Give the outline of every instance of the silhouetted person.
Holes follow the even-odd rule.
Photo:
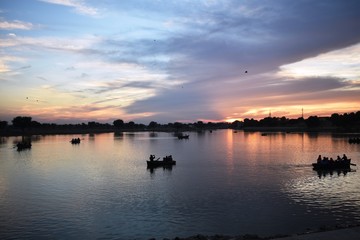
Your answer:
[[[320,163],[322,159],[321,155],[319,155],[317,159],[317,163]]]

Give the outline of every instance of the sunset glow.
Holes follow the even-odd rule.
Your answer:
[[[272,116],[295,118],[300,117],[304,108],[304,116],[317,115],[322,116],[360,110],[360,31],[360,1],[348,1],[330,0],[326,5],[319,2],[312,2],[310,12],[307,1],[286,2],[278,1],[148,1],[40,0],[6,0],[0,2],[0,120],[10,121],[16,116],[25,115],[41,122],[73,122],[92,121],[111,122],[115,119],[145,123],[152,121],[163,123],[179,121],[229,121],[267,117],[271,111]]]

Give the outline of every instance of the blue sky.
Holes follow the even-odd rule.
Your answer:
[[[111,122],[116,119],[146,123],[153,121],[163,123],[179,121],[230,121],[247,118],[263,118],[271,111],[273,116],[300,117],[302,107],[306,116],[358,111],[360,103],[360,2],[348,0],[308,1],[303,0],[295,1],[276,0],[266,1],[240,1],[221,0],[185,1],[47,0],[1,0],[0,8],[0,119],[9,121],[17,115],[31,116],[39,122],[76,122],[90,121]]]

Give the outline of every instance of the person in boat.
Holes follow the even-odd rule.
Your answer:
[[[150,155],[149,159],[151,160],[149,161],[154,161],[155,157],[155,155]]]
[[[320,163],[322,160],[322,158],[320,154],[317,159],[317,163]]]
[[[344,153],[342,159],[343,160],[347,160],[348,159],[346,155]]]
[[[167,156],[163,158],[164,162],[168,162],[173,161],[172,156],[173,155],[168,155],[170,156]]]
[[[321,164],[324,165],[328,165],[329,163],[329,158],[327,157],[323,157],[323,160],[321,160]]]

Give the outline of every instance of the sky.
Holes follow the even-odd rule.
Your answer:
[[[17,116],[30,116],[38,122],[75,123],[94,121],[111,123],[116,119],[147,124],[152,120],[159,123],[204,121],[209,122],[242,120],[246,118],[260,119],[268,116],[294,118],[301,117],[303,108],[305,118],[312,115],[329,116],[333,113],[348,113],[360,110],[360,0],[297,1],[277,0],[177,0],[100,0],[0,0],[0,120],[10,121]]]

